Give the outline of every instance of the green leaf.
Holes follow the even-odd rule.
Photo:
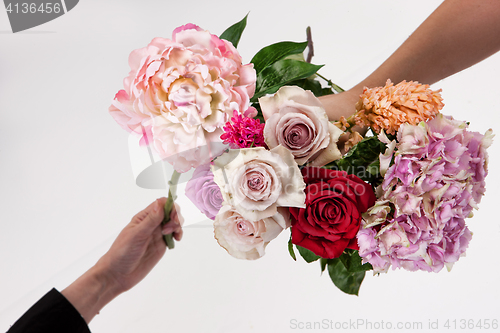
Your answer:
[[[256,102],[258,98],[265,95],[274,93],[281,87],[295,80],[307,78],[317,72],[324,65],[315,65],[304,62],[291,59],[282,59],[267,68],[257,75],[256,92],[251,101]]]
[[[297,245],[296,246],[300,254],[306,262],[310,263],[315,261],[321,258],[322,257],[318,256],[311,251],[307,249]]]
[[[362,259],[359,255],[359,252],[356,250],[348,250],[343,253],[339,258],[347,270],[347,271],[351,273],[368,271],[373,269],[373,268],[370,263],[362,264]]]
[[[322,92],[321,96],[329,95],[334,94],[333,90],[330,88],[322,88]]]
[[[330,80],[319,74],[317,74],[320,78],[326,81],[329,87],[330,88],[324,88],[326,89],[330,91],[330,92],[325,94],[325,95],[329,94],[333,94],[335,92],[337,93],[344,92],[344,89],[335,84]]]
[[[379,172],[379,154],[384,153],[386,148],[385,144],[379,141],[377,137],[374,136],[365,138],[355,146],[340,160],[336,163],[339,169],[345,171],[350,174],[354,174],[363,180],[369,182],[373,185],[377,185],[381,180],[382,178]]]
[[[288,242],[288,250],[290,254],[290,255],[296,262],[296,256],[294,251],[291,236]]]
[[[314,75],[305,79],[297,80],[296,80],[289,83],[287,85],[291,86],[291,85],[300,87],[305,90],[309,90],[317,97],[322,96],[323,94],[322,87],[320,82],[314,79]]]
[[[328,260],[329,259],[321,258],[320,259],[321,272],[322,274],[325,270],[327,266]]]
[[[251,63],[253,63],[257,74],[263,71],[264,69],[278,61],[290,55],[295,54],[302,53],[307,46],[307,42],[298,43],[294,42],[280,42],[268,46],[258,51],[256,55],[252,58]]]
[[[380,161],[381,160],[377,159],[367,166],[367,171],[372,175],[376,177],[376,176],[380,174]]]
[[[323,90],[320,82],[316,80],[312,77],[310,77],[303,80],[303,83],[301,87],[305,90],[310,90],[317,97],[323,96],[322,95]]]
[[[330,88],[323,88],[321,84],[321,82],[316,79],[316,75],[313,75],[309,77],[308,78],[299,80],[293,81],[287,84],[288,85],[293,85],[298,86],[305,90],[309,90],[317,97],[333,94],[334,94],[333,90]]]
[[[354,295],[358,295],[360,287],[365,275],[365,271],[359,272],[349,272],[339,258],[337,258],[328,260],[328,271],[331,279],[334,284],[342,291],[348,294]]]
[[[257,115],[253,118],[255,119],[259,119],[259,120],[261,124],[265,123],[265,122],[260,105],[258,102],[254,102],[253,104],[252,102],[252,107],[254,107],[257,111]]]
[[[220,39],[224,39],[232,43],[235,48],[236,48],[238,44],[242,34],[245,28],[246,27],[248,14],[242,19],[242,20],[236,23],[227,29],[220,35]]]
[[[316,79],[316,75],[313,75],[305,79],[293,81],[286,85],[293,85],[298,86],[305,90],[309,90],[317,97],[334,94],[334,92],[331,88],[327,87],[322,87],[321,82]]]

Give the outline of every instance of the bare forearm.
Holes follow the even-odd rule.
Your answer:
[[[107,278],[105,274],[101,272],[98,266],[94,266],[85,273],[69,286],[61,292],[66,298],[76,309],[88,324],[99,312],[103,307],[121,293],[117,285]]]
[[[364,86],[371,87],[384,85],[386,80],[390,78],[395,83],[405,80],[412,80],[427,84],[431,84],[471,66],[481,61],[500,50],[500,0],[445,0],[396,51],[393,55],[386,60],[378,69],[358,85],[355,88],[360,91]]]
[[[417,29],[384,63],[365,79],[347,91],[338,95],[325,96],[321,98],[330,119],[337,120],[342,116],[347,118],[355,112],[354,105],[365,87],[371,88],[385,85],[388,78],[395,83],[403,81],[416,81],[426,84],[432,84],[471,66],[481,61],[500,50],[500,0],[445,0]]]
[[[163,235],[171,232],[178,242],[182,236],[182,226],[183,219],[179,207],[176,203],[171,213],[169,222],[161,226],[164,217],[163,208],[167,199],[163,197],[156,200],[145,209],[134,216],[131,221],[120,233],[106,254],[101,257],[96,264],[63,291],[62,293],[88,323],[98,314],[100,310],[117,296],[133,287],[145,277],[163,256],[166,250]]]

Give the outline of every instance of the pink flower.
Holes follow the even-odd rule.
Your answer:
[[[465,252],[471,237],[471,233],[465,224],[465,218],[469,217],[480,201],[485,189],[484,179],[487,173],[487,148],[491,143],[492,135],[490,129],[484,136],[476,132],[467,132],[467,124],[439,114],[435,118],[426,123],[416,125],[404,124],[399,129],[397,143],[390,143],[383,133],[380,137],[381,141],[392,146],[390,151],[381,157],[381,165],[391,159],[393,148],[397,151],[394,163],[386,172],[381,187],[382,193],[377,202],[364,216],[363,230],[358,233],[358,243],[363,261],[372,263],[375,272],[384,272],[392,265],[393,269],[399,267],[409,270],[439,271],[445,266],[449,269]]]
[[[312,166],[323,166],[342,157],[337,145],[337,141],[343,132],[329,121],[322,104],[311,92],[295,86],[283,86],[275,95],[258,98],[265,121],[264,135],[267,146],[271,148],[281,145],[291,151],[298,165],[308,164]]]
[[[224,205],[216,216],[214,223],[214,233],[219,245],[226,249],[229,254],[238,259],[247,259],[251,260],[261,258],[265,253],[265,248],[270,241],[274,239],[286,228],[290,227],[290,219],[288,209],[284,208],[279,208],[275,214],[269,217],[254,221],[250,221],[241,216],[234,208],[229,205]]]
[[[213,220],[222,206],[223,201],[221,192],[217,184],[214,182],[210,164],[206,164],[196,168],[191,179],[187,183],[185,191],[186,196],[195,204],[198,209],[210,219]]]
[[[225,133],[221,135],[221,138],[225,144],[229,144],[232,149],[242,148],[261,147],[265,146],[263,134],[263,131],[265,124],[261,124],[259,119],[253,119],[249,117],[243,116],[235,111],[233,111],[233,117],[229,120],[224,127]]]
[[[233,110],[242,112],[248,109],[249,101],[255,90],[256,75],[252,64],[242,65],[242,59],[232,44],[215,36],[193,24],[189,24],[173,30],[172,39],[156,38],[146,47],[133,51],[129,56],[130,73],[124,81],[124,89],[118,92],[109,110],[114,119],[125,129],[142,137],[142,143],[152,144],[160,156],[170,162],[178,172],[184,172],[193,167],[207,163],[220,154],[227,148],[220,139],[223,129]]]
[[[235,208],[242,217],[249,221],[257,221],[275,215],[278,207],[305,207],[305,184],[300,171],[291,153],[281,146],[268,150],[262,147],[250,148],[244,148],[237,150],[231,150],[216,159],[213,166],[214,180],[220,188],[225,202]]]
[[[429,143],[429,138],[427,134],[425,123],[422,122],[416,126],[404,126],[398,131],[397,136],[399,148],[402,154],[410,154],[419,155],[427,151],[427,146]]]

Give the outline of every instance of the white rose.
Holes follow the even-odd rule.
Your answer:
[[[231,150],[216,159],[213,166],[214,180],[220,188],[225,202],[234,207],[246,220],[255,221],[276,215],[278,207],[292,207],[305,208],[304,182],[300,171],[291,153],[285,147],[279,146],[269,151],[262,147]]]
[[[255,221],[249,221],[243,218],[234,208],[229,205],[224,205],[220,210],[215,219],[214,224],[214,234],[219,244],[232,256],[239,259],[257,259],[261,257],[265,254],[265,248],[269,242],[275,238],[286,228],[290,226],[290,219],[288,209],[284,208],[278,208],[278,212],[274,215],[270,217]]]

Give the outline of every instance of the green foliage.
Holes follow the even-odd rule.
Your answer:
[[[362,264],[362,260],[360,256],[359,255],[359,251],[356,250],[346,249],[342,255],[339,258],[344,265],[348,272],[354,273],[357,272],[362,272],[372,270],[373,268],[370,263]]]
[[[358,295],[360,287],[365,275],[365,272],[373,269],[369,263],[365,264],[362,264],[362,260],[357,250],[346,249],[342,255],[339,258],[331,259],[320,258],[320,262],[321,272],[324,272],[328,267],[328,272],[331,280],[339,289],[348,294]]]
[[[314,93],[321,93],[321,84],[309,78],[320,69],[323,65],[316,65],[305,62],[302,55],[307,46],[307,42],[294,42],[286,41],[273,44],[263,48],[251,60],[257,73],[256,91],[251,101],[257,104],[258,98],[265,95],[274,93],[281,87],[285,85],[297,85],[309,90],[313,90]]]
[[[288,250],[291,257],[296,261],[296,257],[293,247],[293,245],[292,240],[290,235],[290,238],[288,242]]]
[[[298,43],[285,41],[273,44],[263,48],[253,57],[251,61],[254,65],[257,75],[262,72],[262,71],[276,62],[290,55],[299,54],[303,52],[307,46],[307,42]]]
[[[314,75],[308,77],[304,79],[296,80],[288,83],[287,86],[296,86],[300,87],[305,90],[310,90],[316,97],[328,95],[334,93],[332,88],[327,87],[327,88],[322,87],[321,83],[316,79],[316,75],[312,74]],[[260,105],[257,100],[252,103],[252,106],[256,108],[259,114],[255,118],[261,119],[261,123],[264,123],[264,119],[261,110]]]
[[[320,260],[321,273],[323,273],[324,272],[326,268],[328,263],[328,259],[322,258]]]
[[[309,263],[313,262],[321,258],[321,257],[315,254],[311,251],[307,249],[297,245],[296,246],[300,254],[305,261]]]
[[[380,142],[376,136],[374,136],[365,138],[355,146],[340,160],[336,161],[335,165],[330,165],[329,167],[336,167],[340,170],[346,171],[347,173],[356,175],[361,179],[370,183],[375,186],[379,184],[382,178],[379,172],[380,163],[379,160],[379,155],[385,152],[386,146],[384,143]]]
[[[238,44],[242,34],[246,26],[248,14],[242,19],[242,20],[236,23],[227,29],[220,35],[220,39],[224,39],[232,43],[235,48],[236,48]]]
[[[318,97],[338,92],[343,90],[329,80],[317,74],[328,83],[329,87],[324,88],[316,78],[317,71],[324,65],[315,65],[305,61],[303,55],[304,50],[307,48],[308,42],[298,42],[284,41],[269,45],[259,50],[251,60],[257,75],[256,88],[254,95],[251,99],[252,105],[259,111],[258,98],[268,94],[273,94],[281,87],[287,85],[294,85],[313,92]],[[246,26],[248,13],[241,21],[233,25],[221,34],[220,38],[230,41],[236,47]],[[258,117],[262,117],[261,111]]]
[[[348,270],[339,257],[334,259],[328,259],[328,270],[330,277],[332,281],[339,289],[348,294],[354,295],[358,295],[360,287],[365,275],[365,271],[355,272],[349,272]]]
[[[323,65],[315,65],[292,59],[282,59],[265,68],[264,70],[257,75],[256,91],[255,94],[251,100],[253,102],[257,101],[259,97],[269,94],[275,93],[279,88],[299,79],[304,79],[316,73]]]
[[[305,90],[309,90],[317,97],[333,94],[334,93],[332,89],[330,88],[324,88],[318,80],[316,80],[315,75],[313,75],[309,77],[304,79],[292,81],[287,85],[292,85],[300,87]]]
[[[323,258],[314,254],[313,252],[296,244],[296,247],[303,258],[307,263],[310,263],[319,260],[322,273],[327,269],[331,280],[340,290],[348,294],[357,295],[365,275],[365,272],[373,269],[369,263],[365,264],[362,264],[362,260],[357,250],[346,249],[342,255],[338,258],[330,259]],[[295,254],[293,250],[293,245],[290,238],[288,245],[290,253],[295,260]]]

